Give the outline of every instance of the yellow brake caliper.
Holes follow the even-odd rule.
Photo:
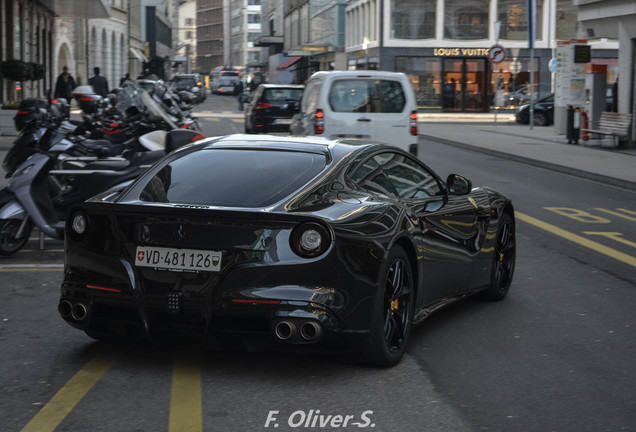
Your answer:
[[[394,311],[398,309],[399,307],[399,299],[395,299],[391,301],[391,303],[390,307],[391,311]]]

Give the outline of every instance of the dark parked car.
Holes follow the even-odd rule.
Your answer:
[[[206,100],[206,89],[200,74],[176,74],[171,81],[171,86],[176,92],[184,90],[194,94],[196,103],[200,103]]]
[[[278,131],[289,131],[292,116],[294,115],[294,107],[301,99],[304,86],[297,85],[261,84],[256,89],[251,95],[251,99],[245,110],[245,133],[260,133]]]
[[[513,278],[516,245],[514,211],[510,199],[488,187],[475,187],[463,176],[451,174],[445,182],[418,159],[394,146],[355,140],[329,140],[322,138],[235,135],[203,140],[169,154],[125,189],[106,192],[79,205],[70,212],[66,227],[64,276],[58,310],[65,321],[95,338],[143,337],[155,340],[167,333],[198,335],[204,345],[277,346],[299,350],[330,349],[351,361],[383,366],[397,365],[405,351],[411,327],[439,308],[473,294],[492,301],[505,298]]]
[[[534,125],[541,126],[548,126],[554,123],[554,94],[550,94],[540,99],[534,101]],[[516,121],[521,124],[529,124],[530,110],[530,104],[526,103],[518,108],[516,114]]]

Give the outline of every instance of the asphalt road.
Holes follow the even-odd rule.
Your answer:
[[[421,142],[420,153],[427,164],[444,176],[454,171],[470,177],[475,185],[489,185],[511,196],[516,206],[518,250],[515,279],[507,300],[497,303],[466,300],[435,314],[414,330],[407,354],[400,365],[391,369],[375,369],[341,364],[329,357],[243,352],[205,352],[193,346],[106,345],[96,342],[62,322],[56,311],[63,258],[62,243],[47,240],[43,251],[35,238],[24,253],[0,260],[0,423],[2,431],[172,431],[188,430],[227,431],[364,429],[382,431],[455,432],[469,431],[534,432],[587,432],[636,430],[636,312],[636,273],[628,258],[636,259],[636,202],[634,193],[431,142]],[[234,97],[210,96],[198,110],[206,136],[243,131]]]

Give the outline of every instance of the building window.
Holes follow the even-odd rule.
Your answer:
[[[487,39],[489,27],[489,0],[474,0],[470,2],[463,0],[445,0],[444,20],[445,24],[444,33],[444,39],[463,40],[468,40]]]
[[[186,26],[190,26],[194,25],[193,20],[194,22],[193,18],[185,18],[185,24]]]
[[[577,6],[573,5],[571,0],[557,0],[556,19],[556,40],[566,40],[575,39],[577,35],[577,25],[578,19]]]
[[[191,31],[186,31],[185,34],[185,39],[192,39],[193,37],[193,32]]]
[[[498,19],[501,23],[500,38],[507,40],[528,40],[528,20],[527,9],[525,0],[499,0],[498,7]],[[536,14],[535,21],[536,39],[540,39],[542,32],[542,12],[543,0],[536,0]],[[557,34],[559,30],[559,24],[557,21]],[[568,3],[564,1],[562,3]]]
[[[435,37],[436,4],[437,0],[392,0],[391,9],[391,34],[393,39],[430,39]]]
[[[248,17],[248,23],[260,23],[260,14],[248,14],[247,19]]]

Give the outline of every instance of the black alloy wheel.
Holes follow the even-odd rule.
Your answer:
[[[385,367],[393,366],[399,363],[405,351],[412,324],[414,286],[412,272],[409,259],[405,251],[399,247],[394,247],[389,253],[387,259],[388,266],[385,271],[383,278],[384,284],[379,292],[376,301],[376,309],[371,330],[371,342],[362,353],[362,362],[369,365]]]
[[[491,285],[482,293],[482,297],[488,300],[499,301],[506,297],[513,279],[516,255],[515,225],[512,219],[509,215],[505,213],[501,215],[498,227],[496,242],[493,254],[493,262],[491,270]]]
[[[15,219],[0,220],[0,255],[5,256],[9,256],[18,252],[28,240],[33,226],[30,220],[27,221],[19,238],[17,236],[19,229],[23,222],[23,220]]]
[[[534,124],[537,126],[548,126],[548,121],[547,117],[544,113],[540,112],[536,112],[535,114],[534,112]]]

